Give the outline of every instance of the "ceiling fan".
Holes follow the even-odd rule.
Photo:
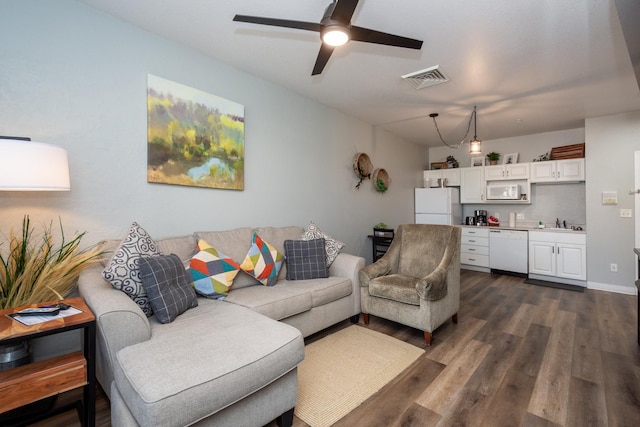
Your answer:
[[[319,32],[322,40],[322,44],[311,75],[321,74],[335,48],[344,44],[351,40],[421,50],[423,41],[400,36],[351,25],[351,19],[359,0],[333,0],[324,13],[322,20],[318,23],[242,15],[235,15],[234,21],[298,29]]]

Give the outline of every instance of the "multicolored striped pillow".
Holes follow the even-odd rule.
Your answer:
[[[240,266],[243,271],[255,278],[264,285],[268,286],[272,286],[276,284],[278,274],[286,257],[274,247],[265,241],[254,232],[251,246],[244,260]]]
[[[205,241],[200,239],[196,247],[196,252],[191,259],[188,270],[193,280],[193,287],[197,293],[208,298],[219,299],[223,299],[228,294],[234,279],[240,270],[240,265],[231,258],[214,248]]]

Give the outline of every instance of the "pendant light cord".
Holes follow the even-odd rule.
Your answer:
[[[437,113],[433,113],[429,115],[433,120],[436,129],[440,139],[443,144],[448,147],[452,149],[457,149],[461,147],[468,135],[470,130],[470,126],[472,121],[476,115],[476,108],[474,105],[474,109],[470,116],[466,132],[462,140],[456,145],[452,145],[446,142],[443,138],[439,129],[436,119],[438,115]],[[474,131],[476,129],[474,126]]]

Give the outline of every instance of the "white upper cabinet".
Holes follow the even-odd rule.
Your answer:
[[[428,186],[437,186],[438,179],[446,179],[446,186],[451,187],[460,186],[460,168],[454,168],[450,169],[427,170],[423,171],[423,177],[425,181],[429,179],[430,185]]]
[[[584,158],[574,159],[536,162],[530,163],[530,183],[559,182],[573,182],[585,180],[585,162]]]
[[[485,203],[485,196],[486,182],[484,176],[484,167],[471,167],[467,168],[461,168],[460,183],[460,191],[461,203]]]
[[[489,166],[485,166],[485,181],[500,180],[529,179],[529,163],[516,163],[514,164],[499,165]]]

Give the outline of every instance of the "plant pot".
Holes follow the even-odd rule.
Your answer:
[[[491,165],[497,165],[498,163],[498,161],[496,160],[490,160],[489,163]]]

